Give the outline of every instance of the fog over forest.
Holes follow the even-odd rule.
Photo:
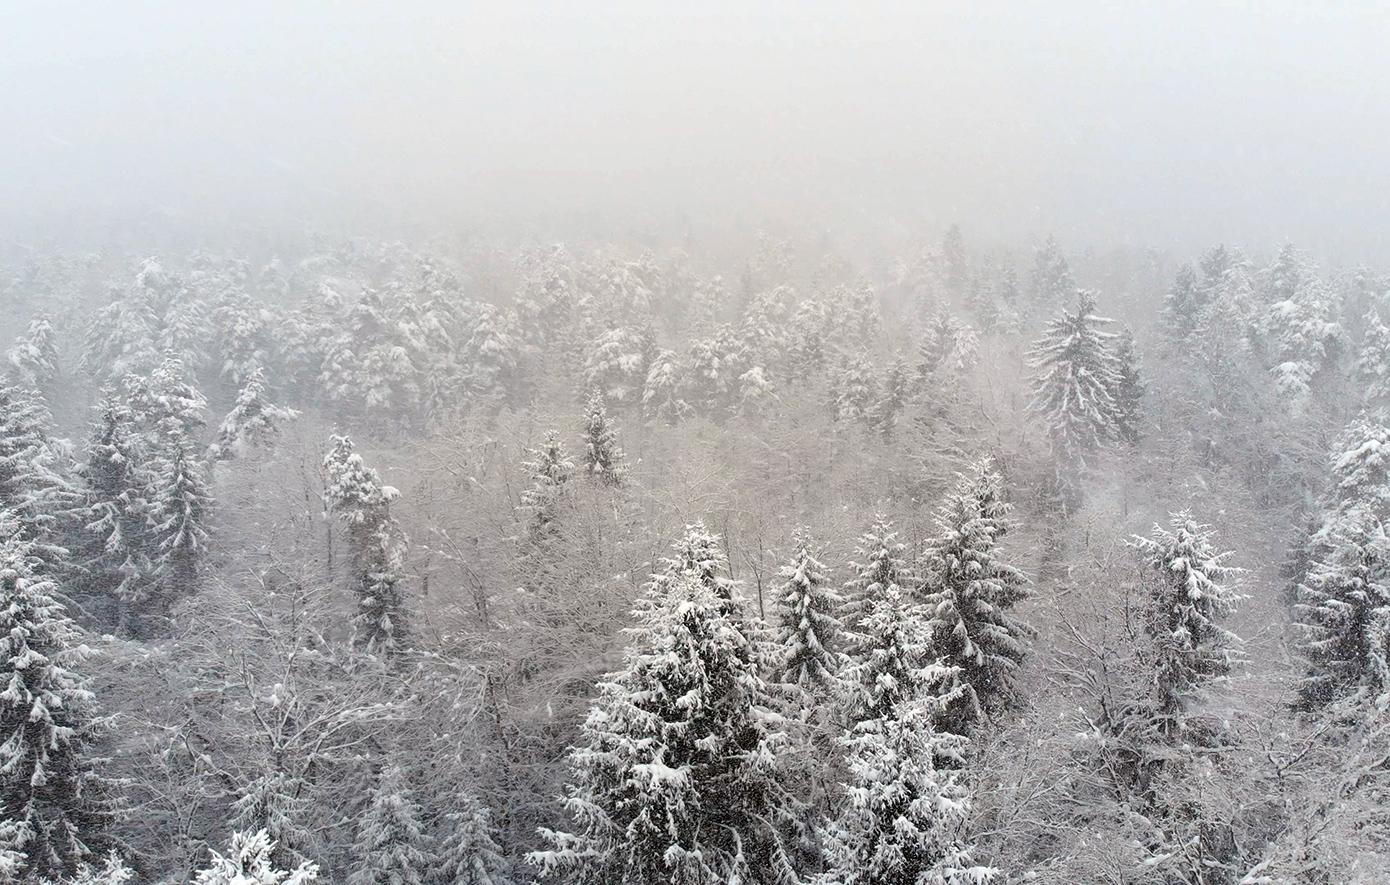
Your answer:
[[[1390,881],[1390,78],[1390,15],[1368,3],[578,4],[128,3],[13,6],[0,23],[0,885],[1387,885]]]

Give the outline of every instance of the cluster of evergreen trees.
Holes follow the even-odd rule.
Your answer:
[[[1038,247],[1025,286],[1009,254],[970,255],[957,229],[881,275],[877,289],[829,258],[797,279],[789,244],[760,240],[733,290],[686,258],[528,248],[502,269],[475,255],[465,275],[401,246],[324,249],[291,267],[197,256],[182,265],[149,259],[94,286],[102,259],[30,265],[14,276],[6,311],[24,313],[0,383],[0,882],[196,882],[513,883],[535,877],[584,882],[973,883],[1030,875],[1052,881],[1256,882],[1266,869],[1336,881],[1330,837],[1296,829],[1293,798],[1261,828],[1213,805],[1211,791],[1253,740],[1230,680],[1242,642],[1230,631],[1238,574],[1183,496],[1239,525],[1240,487],[1310,532],[1293,546],[1294,614],[1307,667],[1290,710],[1268,714],[1278,772],[1256,786],[1274,791],[1340,740],[1363,746],[1346,797],[1367,795],[1390,689],[1390,599],[1385,536],[1389,285],[1365,270],[1328,279],[1291,247],[1263,267],[1222,246],[1175,270],[1160,309],[1154,267],[1072,266],[1055,240]],[[1112,480],[1179,511],[1102,572],[1122,641],[1097,644],[1068,608],[1096,519],[1128,520],[1099,489]],[[1037,791],[1003,814],[999,748],[1056,747]],[[850,546],[847,514],[914,513],[968,463],[928,523],[876,519],[836,582],[824,563]],[[1319,497],[1318,426],[1345,426]],[[781,562],[765,548],[797,508],[816,526],[798,530]],[[1111,291],[1139,332],[1110,333],[1096,303]],[[659,539],[698,516],[643,583]],[[1175,493],[1138,474],[1160,463],[1185,485]],[[1029,519],[1011,525],[1003,467]],[[1122,877],[1099,872],[1109,850],[1134,862]],[[1062,846],[1054,822],[1101,834]],[[1063,795],[1040,824],[1028,803]],[[1037,687],[1065,683],[1065,702]],[[269,445],[289,426],[292,448]]]

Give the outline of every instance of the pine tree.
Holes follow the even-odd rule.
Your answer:
[[[1170,716],[1183,710],[1182,695],[1229,671],[1232,660],[1232,646],[1240,640],[1217,622],[1232,612],[1238,597],[1228,584],[1242,572],[1223,563],[1230,554],[1216,551],[1210,528],[1197,522],[1187,510],[1171,515],[1172,532],[1155,525],[1152,538],[1134,537],[1131,542],[1152,569],[1149,587],[1151,595],[1146,630],[1154,645],[1156,673],[1154,678],[1160,713]]]
[[[604,486],[617,487],[622,485],[628,472],[623,453],[618,443],[616,430],[611,426],[606,415],[602,394],[595,390],[589,399],[584,429],[585,449],[583,459],[586,474]]]
[[[205,423],[206,398],[189,379],[185,365],[178,359],[169,358],[162,361],[149,376],[127,375],[123,380],[126,402],[133,415],[151,438],[149,446],[157,450],[160,445],[175,440],[191,440]]]
[[[1390,696],[1390,540],[1381,521],[1367,508],[1356,508],[1328,528],[1321,537],[1323,552],[1297,589],[1296,609],[1304,635],[1298,645],[1314,665],[1300,687],[1301,698],[1307,706],[1321,706],[1364,685],[1375,698]]]
[[[863,723],[892,717],[898,705],[928,696],[943,696],[955,702],[961,692],[960,686],[951,684],[958,678],[956,669],[935,664],[933,638],[927,612],[920,606],[913,604],[897,585],[893,584],[871,599],[866,611],[850,636],[849,660],[840,673],[846,712],[851,723]]]
[[[941,715],[939,698],[906,699],[869,727],[850,731],[841,738],[848,774],[842,806],[824,833],[829,872],[811,881],[832,885],[984,885],[996,878],[996,870],[973,864],[968,847],[960,839],[970,815],[971,801],[961,773],[967,741],[963,737],[936,731],[932,723]]]
[[[1071,298],[1077,287],[1068,263],[1059,245],[1053,237],[1049,237],[1035,253],[1031,291],[1033,312],[1045,314],[1054,310]]]
[[[433,879],[441,885],[513,885],[513,879],[509,876],[510,866],[495,838],[490,813],[487,807],[475,797],[465,794],[462,798],[460,810],[448,813],[445,817],[446,834],[442,841]]]
[[[774,673],[775,681],[808,689],[823,688],[832,685],[840,665],[836,649],[842,628],[836,614],[841,602],[838,596],[828,585],[823,565],[815,558],[808,529],[801,528],[793,535],[794,550],[791,561],[778,572],[784,582],[779,599],[777,641],[780,654]]]
[[[894,430],[898,424],[901,413],[906,406],[910,395],[910,378],[907,365],[899,358],[890,367],[884,379],[879,396],[870,410],[869,417],[870,426],[886,441],[890,441]]]
[[[406,542],[390,512],[390,503],[400,496],[396,489],[383,484],[376,470],[365,465],[361,456],[354,452],[351,438],[335,435],[332,439],[332,448],[323,461],[328,481],[325,498],[328,509],[339,516],[352,554],[357,585],[357,611],[353,621],[355,640],[369,651],[391,654],[401,649],[408,633],[405,605],[400,583]]]
[[[1161,316],[1164,328],[1168,335],[1179,340],[1184,339],[1196,329],[1205,299],[1199,284],[1196,269],[1192,264],[1184,264],[1178,270],[1173,283],[1164,299]]]
[[[1366,401],[1383,401],[1390,398],[1390,328],[1381,321],[1378,313],[1373,309],[1365,317],[1366,328],[1359,353],[1354,368],[1358,379],[1363,385],[1363,396]]]
[[[530,479],[530,486],[521,493],[521,509],[527,516],[527,537],[533,543],[538,543],[552,536],[557,528],[555,524],[569,490],[568,484],[575,467],[565,450],[558,432],[552,430],[547,435],[540,448],[527,451],[532,456],[524,464]]]
[[[831,370],[828,391],[832,420],[868,422],[878,395],[878,382],[874,368],[863,355],[856,354],[844,354],[837,359]]]
[[[176,600],[190,597],[196,591],[198,574],[210,540],[207,526],[213,501],[203,476],[204,466],[188,451],[186,442],[177,438],[164,445],[168,455],[157,462],[147,494],[150,521],[149,530],[151,542],[156,552],[154,563],[159,592],[145,614],[146,618],[158,619],[167,615],[170,605]]]
[[[951,732],[964,733],[990,708],[1016,700],[1016,677],[1032,629],[1010,616],[1009,610],[1028,595],[1028,580],[1020,570],[1001,558],[998,544],[1007,531],[1009,506],[1001,498],[1000,478],[988,456],[975,463],[960,479],[956,490],[941,507],[936,518],[937,534],[927,542],[919,563],[921,582],[919,594],[930,621],[933,655],[947,665],[958,668],[963,689],[960,703],[953,705],[944,724]]]
[[[55,335],[50,318],[46,313],[38,313],[30,323],[26,331],[17,338],[14,345],[6,354],[6,360],[12,373],[19,382],[32,387],[40,387],[50,384],[57,376],[58,355]]]
[[[518,366],[519,362],[518,345],[514,334],[515,316],[484,302],[479,307],[464,347],[461,360],[467,371],[469,389],[473,396],[490,408],[498,408],[519,388]]]
[[[0,820],[14,822],[10,848],[25,853],[28,874],[35,879],[76,873],[78,864],[103,845],[109,815],[103,782],[93,770],[88,754],[98,728],[93,696],[82,676],[72,668],[89,654],[77,629],[56,597],[61,592],[55,583],[35,575],[36,556],[32,544],[24,539],[12,514],[0,511],[0,690]]]
[[[644,417],[649,421],[657,421],[669,424],[689,415],[690,409],[679,396],[683,384],[680,364],[675,351],[659,350],[652,359],[645,382],[641,400]]]
[[[299,414],[294,410],[272,405],[264,400],[265,388],[263,371],[258,367],[246,374],[245,384],[238,397],[232,410],[227,415],[219,429],[215,440],[208,450],[209,458],[215,461],[235,458],[247,447],[262,443],[278,433],[280,423],[295,419]]]
[[[585,383],[590,389],[597,391],[605,400],[622,405],[636,404],[642,395],[649,370],[652,345],[650,334],[630,327],[619,327],[600,334],[586,362]]]
[[[351,885],[422,885],[429,867],[428,838],[420,823],[420,810],[406,786],[402,772],[394,766],[383,771],[373,789],[368,807],[359,817],[354,868],[347,881]]]
[[[124,634],[133,630],[134,613],[131,608],[143,597],[154,574],[148,503],[145,497],[152,483],[147,469],[141,466],[144,459],[132,436],[133,417],[118,401],[108,395],[99,406],[100,419],[88,444],[87,459],[76,468],[81,482],[79,503],[75,516],[82,526],[82,573],[88,576],[83,586],[88,597],[114,599],[120,612],[115,618]]]
[[[1141,378],[1139,356],[1136,349],[1133,332],[1127,327],[1121,331],[1116,342],[1115,354],[1116,368],[1116,383],[1113,394],[1116,413],[1115,417],[1117,433],[1122,440],[1132,445],[1137,444],[1139,437],[1139,428],[1142,418],[1141,401],[1146,391],[1146,386]]]
[[[272,859],[276,844],[263,829],[255,833],[237,832],[232,833],[230,849],[226,857],[213,850],[209,865],[196,874],[195,885],[309,885],[318,881],[319,867],[315,863],[303,862],[293,871],[275,869]]]
[[[897,540],[898,536],[887,519],[879,514],[870,530],[862,536],[855,552],[858,561],[849,563],[856,573],[845,585],[845,626],[853,628],[855,618],[868,613],[874,600],[883,596],[889,588],[903,589],[912,586],[913,579],[905,560],[906,547]]]
[[[269,855],[270,861],[277,866],[288,867],[307,860],[305,852],[314,842],[313,832],[299,822],[305,813],[308,803],[303,795],[304,782],[279,772],[267,772],[255,777],[245,788],[232,807],[230,825],[235,832],[251,832],[264,831],[275,844]]]
[[[18,520],[28,539],[44,545],[44,557],[52,562],[58,558],[62,540],[58,517],[62,510],[71,505],[74,491],[61,472],[58,445],[48,434],[49,416],[36,394],[0,383],[0,509],[7,510]]]
[[[1075,314],[1062,309],[1060,317],[1050,322],[1043,337],[1035,342],[1029,353],[1029,365],[1039,371],[1034,382],[1031,410],[1041,415],[1049,427],[1055,452],[1069,458],[1081,460],[1104,444],[1115,439],[1119,432],[1119,413],[1114,394],[1120,383],[1119,367],[1109,342],[1116,336],[1097,327],[1112,321],[1095,315],[1094,297],[1083,291]]]
[[[974,365],[978,356],[978,337],[973,329],[953,316],[943,305],[928,320],[918,347],[919,362],[917,372],[920,383],[939,385],[948,379],[956,377]]]
[[[653,580],[637,612],[623,669],[607,677],[584,725],[581,744],[570,751],[571,780],[565,805],[578,827],[576,833],[541,831],[554,848],[527,856],[548,873],[566,872],[565,882],[640,885],[792,882],[797,878],[788,855],[786,831],[798,809],[779,783],[779,758],[784,739],[768,688],[759,674],[758,643],[747,633],[738,602],[715,591],[699,577],[700,560],[693,570]],[[703,531],[692,526],[673,559],[706,549]]]

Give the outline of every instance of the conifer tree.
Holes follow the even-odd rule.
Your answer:
[[[459,810],[448,813],[445,817],[445,831],[435,868],[435,880],[442,885],[514,885],[510,874],[510,865],[495,839],[490,812],[486,806],[474,796],[464,794]]]
[[[940,699],[928,697],[903,701],[869,727],[849,731],[841,739],[848,776],[840,810],[826,829],[825,838],[829,872],[811,880],[826,885],[980,885],[993,881],[998,871],[974,864],[961,835],[971,811],[970,795],[961,775],[967,741],[958,735],[938,732],[932,723],[942,715]]]
[[[540,448],[527,451],[532,456],[524,464],[530,479],[530,486],[521,493],[521,509],[526,514],[528,538],[532,543],[541,542],[554,534],[563,501],[568,493],[568,484],[575,467],[565,450],[558,431],[552,431],[547,434]]]
[[[776,681],[809,689],[826,687],[832,684],[840,665],[836,649],[842,628],[836,614],[841,602],[838,596],[828,585],[823,566],[815,557],[808,529],[802,528],[792,538],[794,550],[791,560],[779,573],[784,582],[779,600],[777,641],[780,654],[774,673]]]
[[[863,535],[855,551],[857,560],[850,563],[856,574],[845,585],[845,603],[846,627],[854,628],[854,618],[868,613],[873,600],[883,596],[890,587],[911,588],[913,579],[905,560],[906,546],[898,541],[898,536],[885,516],[879,515],[870,530]]]
[[[310,885],[319,879],[319,865],[305,861],[292,871],[276,869],[272,861],[276,844],[263,829],[254,833],[236,832],[232,833],[230,849],[226,857],[213,850],[210,864],[196,874],[195,885]]]
[[[701,558],[692,570],[666,574],[650,584],[637,612],[623,669],[606,678],[582,730],[582,743],[569,752],[571,780],[565,805],[577,825],[576,833],[541,831],[553,848],[527,857],[548,873],[565,873],[565,881],[595,885],[616,882],[640,885],[792,882],[798,878],[788,854],[786,830],[797,813],[797,803],[780,787],[778,765],[784,738],[768,689],[759,674],[758,644],[746,631],[739,604],[700,579]],[[675,563],[707,549],[702,529],[692,527],[676,552]]]
[[[1030,409],[1042,417],[1050,430],[1054,451],[1067,458],[1084,461],[1087,455],[1116,438],[1119,432],[1119,413],[1114,394],[1120,383],[1119,366],[1109,343],[1116,335],[1097,328],[1112,321],[1095,315],[1094,297],[1083,291],[1075,314],[1063,309],[1060,316],[1050,322],[1043,337],[1035,342],[1029,353],[1029,365],[1037,370]]]
[[[1171,514],[1171,532],[1155,524],[1152,538],[1134,537],[1131,542],[1151,568],[1150,594],[1147,632],[1154,644],[1155,668],[1154,684],[1158,694],[1158,712],[1170,717],[1183,710],[1182,696],[1213,678],[1227,674],[1232,663],[1232,646],[1240,640],[1217,621],[1233,612],[1238,597],[1228,584],[1242,572],[1223,563],[1230,553],[1216,551],[1209,526],[1198,524],[1189,511]]]
[[[89,654],[77,629],[55,597],[61,592],[55,583],[34,574],[37,558],[32,544],[22,537],[16,518],[0,510],[0,686],[0,820],[13,823],[9,848],[24,853],[27,875],[35,880],[74,874],[79,864],[103,846],[109,814],[103,782],[94,771],[88,754],[98,728],[93,698],[84,678],[73,667]]]
[[[658,421],[669,424],[689,414],[690,409],[679,396],[683,384],[679,359],[674,351],[660,349],[652,358],[643,389],[641,404],[644,417],[649,421]]]
[[[1139,441],[1139,427],[1142,417],[1140,402],[1147,389],[1140,376],[1140,363],[1132,331],[1127,327],[1121,331],[1116,342],[1115,354],[1116,368],[1116,383],[1113,393],[1116,412],[1116,430],[1121,440],[1132,445]]]
[[[1031,284],[1032,309],[1034,313],[1049,314],[1071,298],[1076,289],[1076,284],[1065,256],[1055,238],[1050,236],[1035,253]]]
[[[1333,524],[1322,535],[1323,552],[1298,587],[1296,608],[1304,635],[1298,645],[1313,665],[1300,687],[1301,700],[1308,706],[1319,706],[1365,686],[1374,698],[1390,697],[1390,542],[1382,522],[1366,508],[1358,508]]]
[[[1363,385],[1363,396],[1366,401],[1383,401],[1390,398],[1390,329],[1380,319],[1378,312],[1371,310],[1365,317],[1366,328],[1355,365],[1356,376]]]
[[[420,823],[420,811],[404,781],[403,773],[393,765],[382,772],[371,794],[368,807],[359,817],[354,868],[348,879],[349,885],[423,885],[429,866],[429,840]]]
[[[870,426],[886,441],[890,440],[910,396],[910,378],[906,364],[899,358],[890,367],[885,377],[878,397],[870,411],[869,418]]]
[[[47,560],[55,560],[61,545],[58,515],[72,503],[73,490],[60,471],[57,445],[48,434],[49,415],[35,394],[0,383],[0,509],[11,511],[29,540],[45,545],[44,554]]]
[[[952,732],[965,733],[987,709],[1016,700],[1016,677],[1032,629],[1010,616],[1009,610],[1028,595],[1027,576],[1002,558],[997,544],[1007,532],[1009,505],[1001,499],[1000,478],[988,456],[975,463],[961,476],[957,488],[942,505],[936,517],[937,534],[927,542],[919,563],[921,585],[918,592],[930,622],[933,655],[947,665],[958,668],[963,689],[960,701],[951,707],[943,725]]]
[[[949,697],[953,703],[961,692],[956,669],[936,664],[931,627],[926,611],[911,601],[895,583],[871,598],[865,613],[849,638],[848,661],[840,673],[846,712],[851,723],[863,723],[892,717],[898,704],[929,696]]]
[[[1180,340],[1186,338],[1197,328],[1200,312],[1203,306],[1205,299],[1198,280],[1196,268],[1190,262],[1179,267],[1173,284],[1164,298],[1161,316],[1164,329],[1169,336]]]
[[[399,496],[398,490],[383,484],[376,470],[365,465],[360,455],[354,452],[351,438],[334,435],[332,448],[323,461],[328,481],[325,497],[329,509],[339,515],[352,554],[357,585],[357,612],[354,618],[355,640],[370,652],[391,654],[401,649],[408,631],[403,593],[400,584],[405,544],[399,528],[390,513],[390,503]]]
[[[617,487],[622,485],[628,472],[623,453],[618,443],[616,431],[609,422],[605,410],[602,394],[596,390],[589,399],[584,429],[584,441],[585,447],[583,461],[586,473],[593,479],[605,486]]]
[[[191,596],[195,591],[200,564],[207,551],[209,540],[207,526],[213,501],[203,475],[203,465],[188,452],[185,441],[177,438],[165,445],[168,454],[157,462],[147,494],[150,520],[149,532],[154,551],[155,576],[161,590],[149,615],[157,618],[166,615],[169,607],[175,600]]]
[[[259,368],[254,368],[246,376],[246,380],[233,408],[228,414],[219,428],[216,439],[209,448],[208,455],[213,460],[233,459],[247,447],[262,443],[277,434],[281,423],[295,418],[299,414],[294,410],[275,406],[265,401],[264,372]]]
[[[161,445],[175,441],[190,441],[205,423],[206,399],[188,377],[185,365],[178,359],[169,358],[162,361],[149,376],[127,375],[123,381],[127,406],[148,436],[147,444],[154,451],[159,451]]]
[[[832,366],[828,389],[832,419],[836,421],[869,421],[878,393],[878,381],[873,367],[864,356],[857,354],[842,354]]]
[[[618,327],[600,335],[586,361],[585,383],[605,399],[621,405],[636,404],[642,395],[649,370],[652,346],[650,333],[628,327]]]
[[[38,313],[30,323],[25,332],[20,335],[6,355],[6,362],[18,382],[36,388],[50,384],[57,376],[58,355],[55,335],[50,318],[46,313]]]

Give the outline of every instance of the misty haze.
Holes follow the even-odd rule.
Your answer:
[[[754,4],[186,3],[11,4],[0,30],[0,885],[1388,885],[1390,860],[1390,13],[1371,4]]]

